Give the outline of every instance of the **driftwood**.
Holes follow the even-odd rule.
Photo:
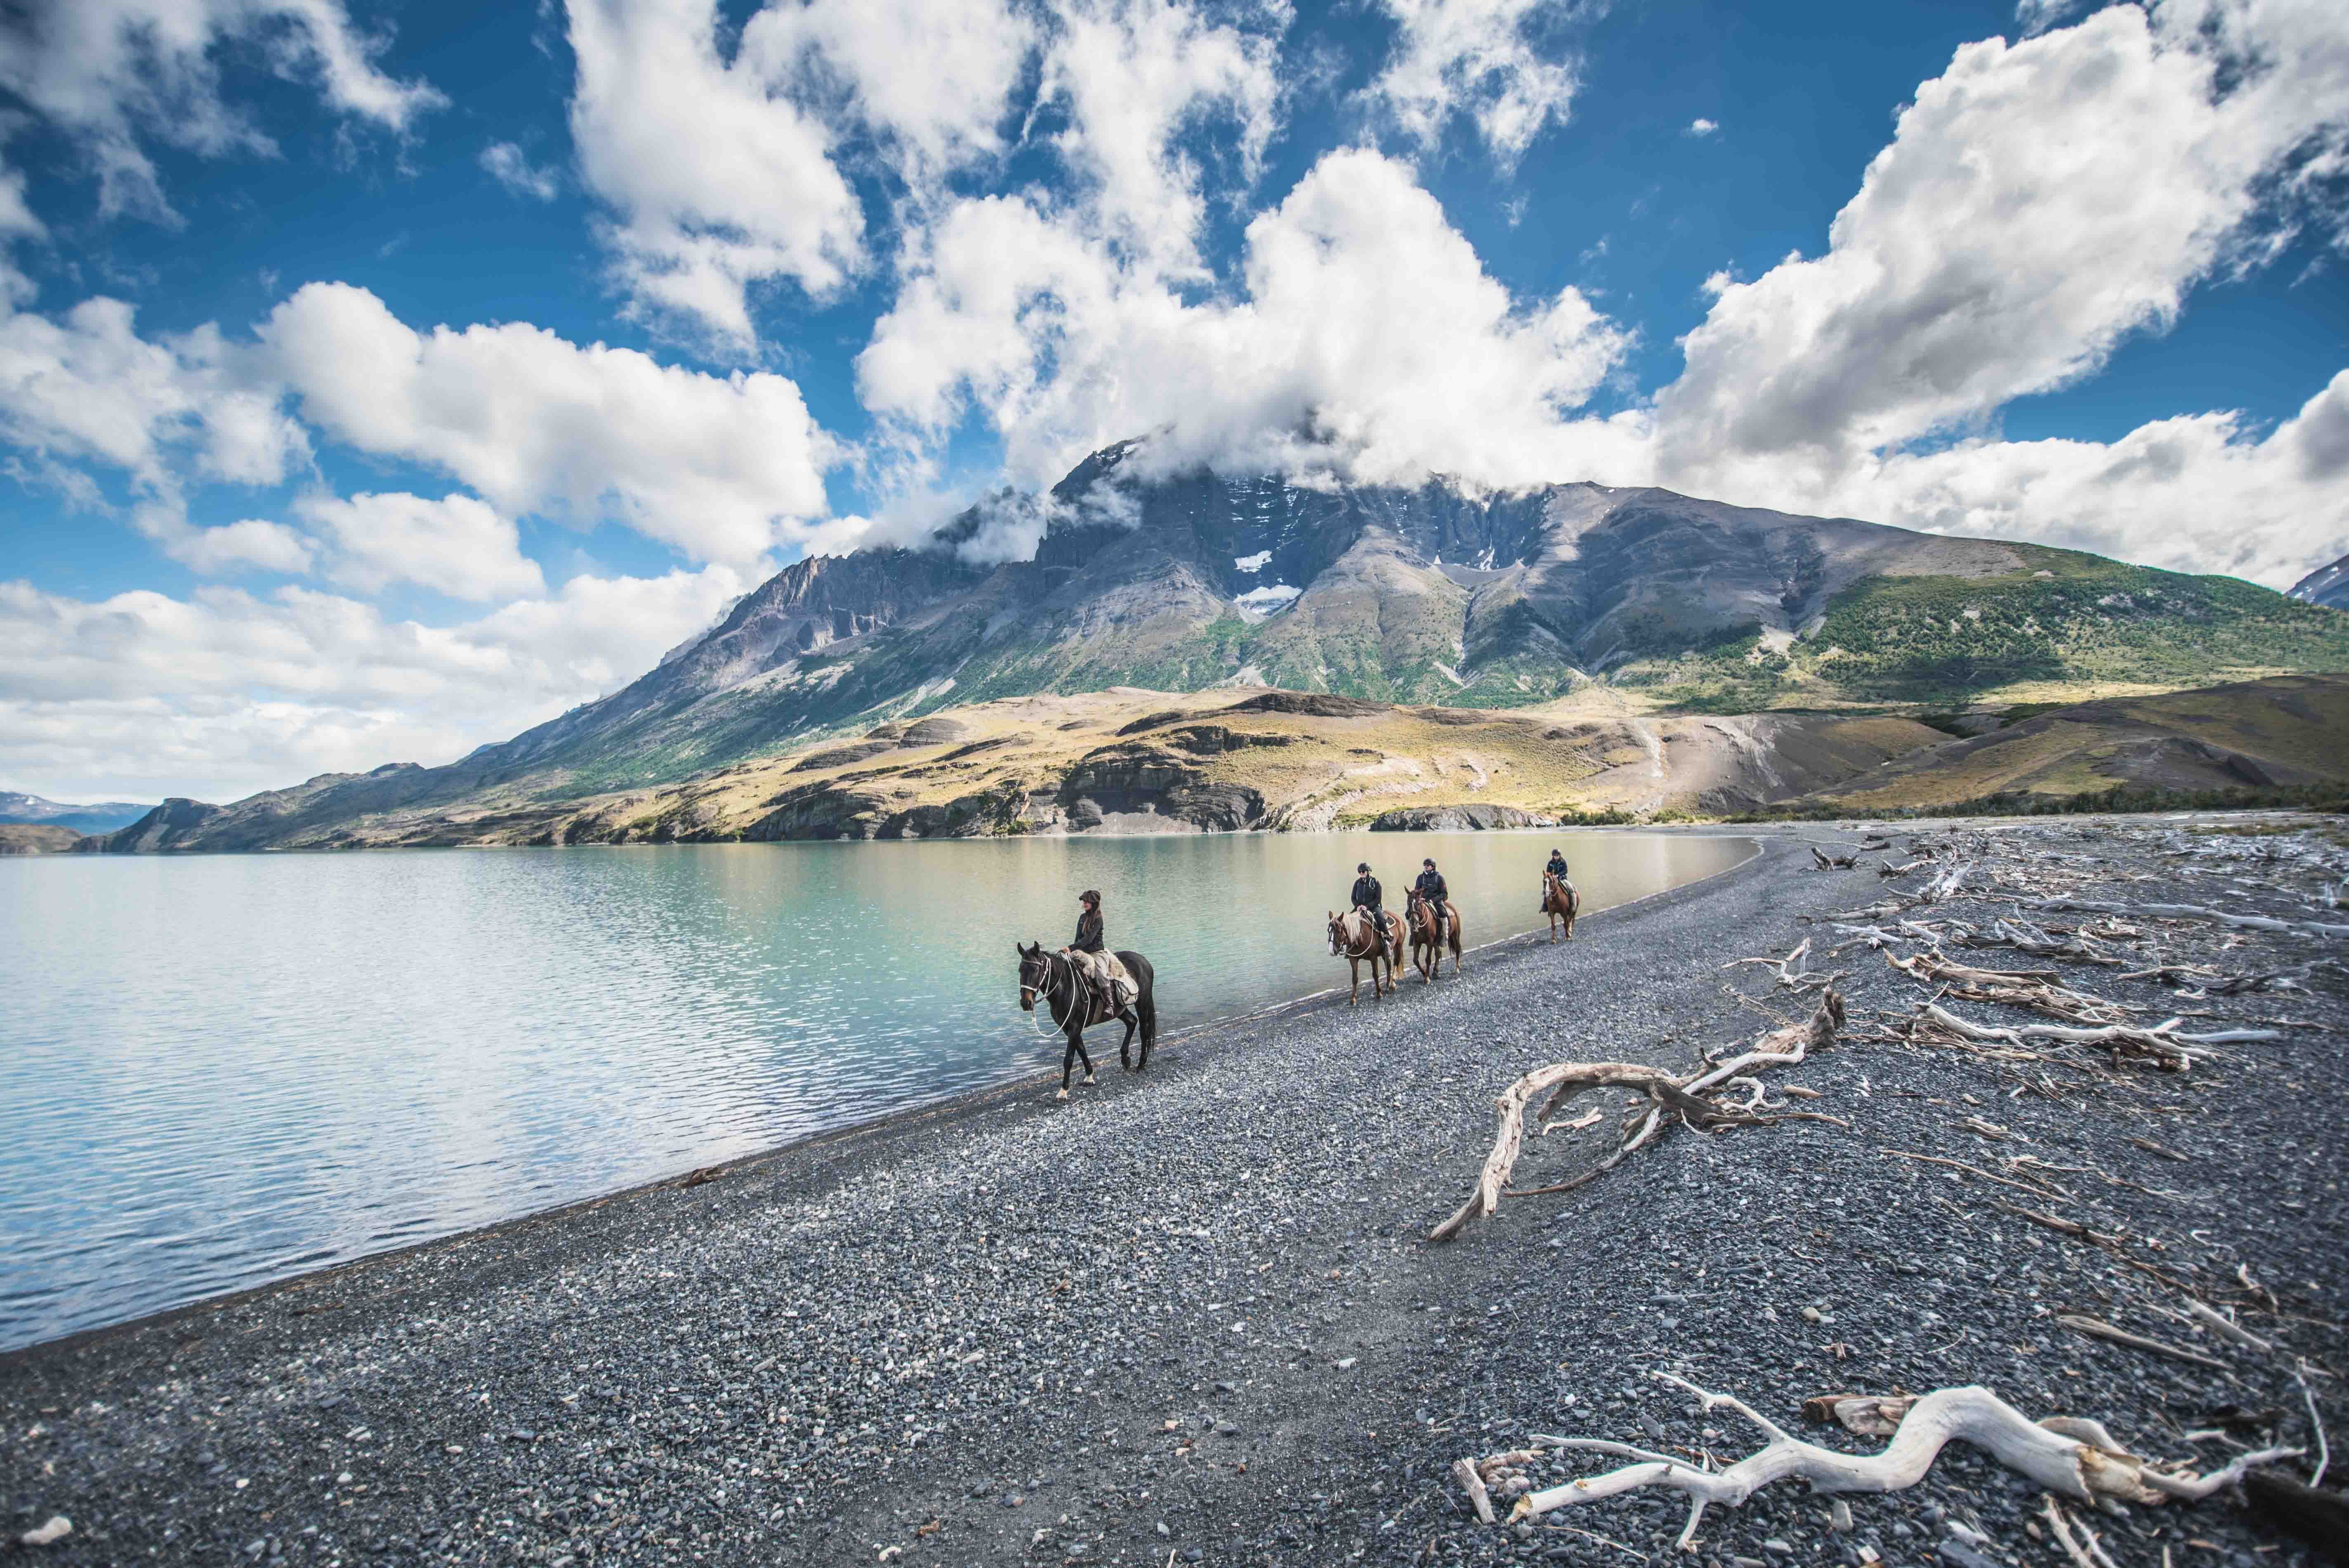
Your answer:
[[[1981,969],[1953,963],[1935,950],[1905,959],[1888,954],[1888,962],[1895,968],[1924,984],[1941,987],[1944,994],[1956,999],[2029,1007],[2069,1024],[2096,1026],[2118,1022],[2123,1007],[2117,1004],[2057,985],[2053,971],[2008,972]]]
[[[2223,1370],[2228,1364],[2216,1358],[2158,1340],[2123,1330],[2101,1320],[2076,1315],[2059,1314],[2054,1321],[2078,1333],[2145,1352]]]
[[[2116,1062],[2136,1056],[2168,1071],[2186,1071],[2193,1060],[2209,1054],[2196,1047],[2282,1039],[2282,1031],[2269,1029],[2236,1029],[2182,1035],[2175,1029],[2180,1019],[2173,1018],[2147,1029],[2118,1024],[2087,1027],[2033,1023],[1997,1027],[1971,1023],[1930,1002],[1921,1005],[1922,1020],[1954,1037],[2020,1047],[2033,1040],[2059,1046],[2098,1046],[2110,1050]]]
[[[1522,1148],[1524,1119],[1527,1106],[1539,1095],[1551,1095],[1538,1119],[1543,1128],[1555,1121],[1574,1096],[1588,1088],[1613,1087],[1633,1089],[1649,1099],[1649,1109],[1631,1124],[1616,1150],[1595,1169],[1568,1182],[1534,1191],[1562,1191],[1588,1183],[1668,1130],[1668,1115],[1698,1130],[1790,1119],[1832,1119],[1815,1113],[1782,1110],[1764,1115],[1754,1099],[1741,1106],[1706,1098],[1708,1092],[1764,1068],[1798,1064],[1811,1049],[1826,1047],[1843,1026],[1845,1015],[1840,995],[1826,989],[1809,1021],[1766,1034],[1741,1055],[1683,1078],[1650,1066],[1614,1062],[1563,1062],[1540,1068],[1521,1077],[1495,1099],[1499,1118],[1495,1139],[1475,1191],[1462,1207],[1431,1232],[1431,1242],[1448,1241],[1474,1219],[1491,1215],[1504,1194]]]
[[[2279,1448],[2245,1454],[2207,1475],[2171,1470],[2127,1452],[2097,1421],[2055,1417],[2034,1424],[1984,1387],[1970,1387],[1938,1389],[1907,1405],[1885,1450],[1876,1455],[1851,1455],[1808,1443],[1792,1435],[1732,1396],[1713,1393],[1670,1374],[1656,1374],[1659,1380],[1695,1394],[1705,1413],[1728,1408],[1754,1425],[1767,1439],[1764,1448],[1723,1470],[1711,1470],[1682,1459],[1614,1441],[1590,1439],[1557,1439],[1559,1449],[1610,1455],[1633,1461],[1611,1471],[1525,1493],[1516,1502],[1512,1522],[1652,1486],[1681,1491],[1691,1499],[1691,1512],[1677,1544],[1690,1550],[1706,1506],[1739,1507],[1758,1490],[1780,1480],[1802,1480],[1814,1493],[1887,1492],[1907,1489],[1923,1478],[1945,1444],[1958,1439],[1984,1449],[2001,1463],[2049,1491],[2085,1503],[2197,1501],[2235,1482],[2253,1469],[2301,1452]]]
[[[2154,903],[2130,905],[2110,901],[2053,898],[2032,901],[2032,906],[2045,911],[2095,913],[2137,917],[2199,920],[2235,928],[2336,940],[2349,936],[2349,924],[2292,921],[2272,917],[2224,912],[2190,904]]]
[[[2304,992],[2309,988],[2301,983],[2321,970],[2344,972],[2344,965],[2335,960],[2321,959],[2286,969],[2253,975],[2229,975],[2199,965],[2164,965],[2120,975],[2116,979],[2153,979],[2164,985],[2180,987],[2189,997],[2227,996],[2271,990]]]
[[[1805,970],[1802,965],[1811,947],[1811,940],[1806,937],[1783,959],[1751,957],[1735,960],[1723,967],[1731,968],[1747,965],[1758,965],[1775,970],[1779,986],[1801,992],[1811,989],[1826,989],[1846,972],[1827,974]]]

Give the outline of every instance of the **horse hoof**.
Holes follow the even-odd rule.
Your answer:
[[[1098,1084],[1094,1075],[1089,1073],[1087,1078],[1081,1081],[1081,1087],[1094,1087]]]
[[[1064,1101],[1069,1099],[1069,1090],[1064,1087],[1056,1093],[1056,1099]]]

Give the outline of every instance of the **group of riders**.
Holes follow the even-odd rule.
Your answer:
[[[1114,1017],[1131,1000],[1134,985],[1113,953],[1107,949],[1100,892],[1089,888],[1080,895],[1080,915],[1073,941],[1063,951],[1076,965],[1106,1015]],[[1449,887],[1432,856],[1424,859],[1411,891],[1432,910],[1435,932],[1449,932],[1452,917]],[[1367,861],[1359,862],[1349,902],[1355,913],[1369,921],[1371,931],[1386,930],[1382,885]],[[1568,881],[1568,864],[1561,850],[1554,848],[1543,871],[1544,903],[1537,907],[1546,908],[1550,878],[1562,884]]]
[[[1046,1013],[1066,1039],[1060,1099],[1067,1099],[1073,1067],[1081,1062],[1086,1085],[1095,1082],[1093,1063],[1081,1040],[1085,1027],[1115,1020],[1126,1026],[1119,1051],[1121,1067],[1145,1070],[1156,1034],[1153,966],[1143,954],[1108,947],[1100,891],[1087,888],[1080,896],[1080,916],[1073,940],[1055,954],[1039,944],[1019,945],[1019,1000],[1023,1011]],[[1350,894],[1348,916],[1330,916],[1331,952],[1355,963],[1355,988],[1359,988],[1361,962],[1369,959],[1374,992],[1391,993],[1401,959],[1401,922],[1384,912],[1381,884],[1363,861]],[[1462,953],[1460,916],[1433,857],[1427,858],[1411,891],[1413,903],[1430,913],[1435,954],[1420,965],[1423,980],[1432,981],[1439,971],[1442,948],[1448,945],[1457,975]],[[1544,870],[1542,909],[1565,920],[1565,934],[1570,938],[1578,901],[1568,882],[1564,854],[1554,849]],[[1414,958],[1428,942],[1414,943]],[[1130,1054],[1138,1037],[1139,1060]]]

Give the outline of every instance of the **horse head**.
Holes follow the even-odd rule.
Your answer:
[[[1022,945],[1015,942],[1015,949],[1019,956],[1019,1004],[1023,1011],[1033,1011],[1037,996],[1045,987],[1049,980],[1050,968],[1040,943],[1030,946]]]
[[[1328,932],[1330,954],[1334,956],[1346,955],[1347,950],[1350,944],[1345,926],[1346,917],[1335,912],[1328,912]]]

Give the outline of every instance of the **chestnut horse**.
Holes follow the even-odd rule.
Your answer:
[[[1368,961],[1372,968],[1374,1000],[1395,988],[1394,975],[1402,959],[1401,922],[1392,913],[1384,915],[1385,931],[1375,934],[1358,911],[1341,914],[1328,911],[1328,930],[1330,954],[1349,959],[1350,971],[1350,1006],[1357,1003],[1361,963]]]
[[[1461,914],[1455,903],[1447,900],[1448,932],[1438,933],[1433,905],[1413,889],[1408,895],[1408,914],[1413,960],[1425,985],[1440,973],[1446,937],[1454,962],[1455,977],[1460,972],[1463,948]]]
[[[1562,917],[1564,927],[1564,939],[1573,939],[1575,922],[1579,911],[1579,894],[1571,881],[1544,872],[1542,910],[1548,917],[1554,944],[1559,940],[1558,924]]]

